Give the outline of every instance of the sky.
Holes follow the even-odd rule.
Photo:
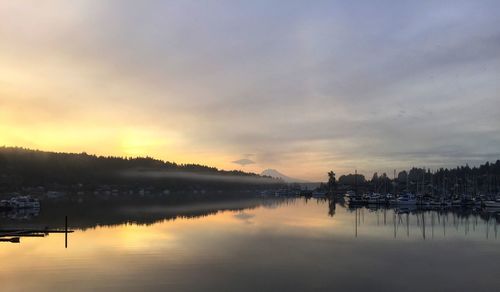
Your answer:
[[[0,145],[17,146],[47,150],[126,156],[149,156],[181,163],[199,163],[226,169],[239,169],[256,172],[272,167],[290,176],[311,180],[325,180],[329,169],[341,174],[357,171],[367,175],[412,167],[451,167],[467,163],[473,165],[500,158],[500,1],[270,1],[204,0],[188,1],[112,1],[0,0]]]

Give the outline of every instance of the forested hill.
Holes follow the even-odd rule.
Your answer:
[[[48,152],[14,147],[0,147],[0,182],[4,189],[18,186],[46,186],[52,184],[70,185],[75,184],[97,185],[102,184],[160,184],[175,188],[192,183],[207,185],[253,185],[282,183],[282,181],[259,175],[240,171],[226,171],[211,167],[195,164],[179,164],[159,160],[148,157],[138,158],[108,157],[85,154]]]
[[[500,192],[500,159],[495,162],[489,162],[476,166],[471,167],[468,165],[451,168],[441,168],[432,171],[426,168],[412,168],[409,170],[400,171],[396,177],[392,178],[385,173],[380,174],[374,173],[371,179],[367,179],[361,174],[356,175],[352,174],[340,176],[338,181],[339,185],[348,186],[360,186],[367,190],[378,192],[386,190],[395,191],[426,192],[430,193],[443,192],[448,194],[481,193],[496,193]]]

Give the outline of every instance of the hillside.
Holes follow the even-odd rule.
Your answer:
[[[159,185],[175,189],[188,187],[193,185],[216,188],[227,187],[264,185],[281,183],[282,181],[252,173],[248,173],[240,171],[226,171],[207,166],[195,164],[178,164],[147,157],[130,158],[97,156],[84,153],[63,153],[49,152],[11,147],[0,147],[0,189],[14,189],[26,186],[71,185],[75,184],[92,186],[104,184],[135,185]]]

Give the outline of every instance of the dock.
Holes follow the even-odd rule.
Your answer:
[[[42,228],[25,228],[27,229],[19,228],[8,228],[0,229],[0,242],[20,243],[20,239],[23,237],[44,237],[54,233],[61,233],[65,234],[65,249],[68,245],[68,234],[75,232],[68,229],[68,221],[66,215],[65,221],[65,225],[64,229],[52,229],[48,227]]]

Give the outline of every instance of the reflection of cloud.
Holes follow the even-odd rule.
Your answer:
[[[243,159],[241,159],[234,161],[231,162],[243,166],[251,164],[255,164],[255,162],[249,159],[245,158]]]
[[[240,220],[247,224],[253,224],[253,223],[250,219],[254,218],[255,216],[254,214],[250,214],[245,212],[241,212],[234,215],[235,218]]]
[[[244,212],[240,212],[240,213],[234,215],[235,218],[243,220],[247,220],[255,217],[255,215],[253,214],[249,214]]]

